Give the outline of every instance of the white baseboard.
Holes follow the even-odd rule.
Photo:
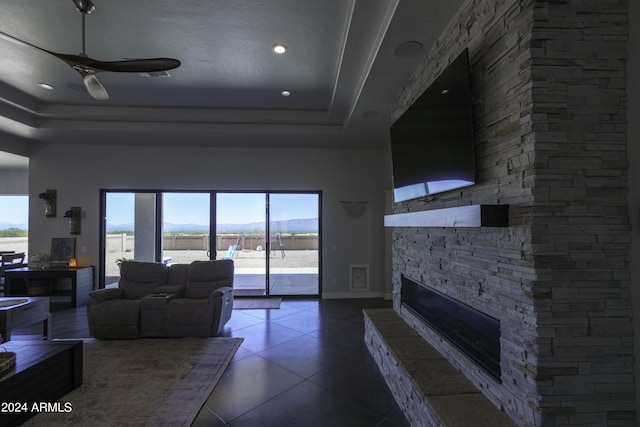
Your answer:
[[[348,299],[369,298],[381,298],[385,295],[381,292],[343,292],[339,293],[322,293],[322,299]]]

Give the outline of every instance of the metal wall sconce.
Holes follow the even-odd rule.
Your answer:
[[[45,207],[45,217],[56,217],[56,208],[57,190],[49,189],[44,192],[40,193],[38,197],[44,201]]]
[[[72,207],[66,211],[64,216],[69,219],[69,234],[80,234],[81,228],[81,207]]]

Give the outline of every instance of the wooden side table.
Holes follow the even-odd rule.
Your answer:
[[[27,282],[32,281],[52,281],[51,290],[47,296],[51,297],[51,303],[62,306],[69,307],[76,307],[87,304],[88,295],[94,288],[95,278],[95,274],[93,265],[88,267],[68,268],[50,268],[40,269],[31,267],[17,268],[5,271],[5,296],[28,296]],[[65,288],[64,283],[57,283],[63,279],[68,279],[69,286]]]

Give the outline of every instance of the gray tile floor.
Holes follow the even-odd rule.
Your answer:
[[[408,426],[364,344],[362,308],[389,306],[389,302],[381,300],[312,300],[284,299],[279,310],[235,310],[222,335],[245,338],[243,343],[193,425],[198,427],[204,426]]]
[[[318,274],[297,274],[293,273],[281,274],[276,274],[272,273],[269,278],[270,294],[274,296],[317,296],[320,292],[318,284],[319,280]],[[266,278],[264,273],[260,274],[234,274],[234,294],[244,296],[261,296],[266,294]]]
[[[193,427],[216,426],[349,426],[405,426],[409,425],[394,401],[375,363],[364,345],[362,307],[388,307],[391,303],[380,299],[351,300],[284,299],[280,309],[264,310],[235,310],[221,336],[243,337],[244,341],[194,422]],[[53,336],[59,338],[80,338],[89,336],[86,324],[85,307],[53,312]]]

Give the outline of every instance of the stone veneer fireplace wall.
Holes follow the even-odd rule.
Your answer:
[[[469,48],[473,84],[478,185],[435,196],[433,200],[414,200],[394,205],[394,214],[473,204],[509,204],[508,228],[403,227],[393,229],[393,306],[400,316],[469,377],[485,395],[520,425],[636,425],[633,371],[633,335],[629,276],[630,232],[627,210],[626,118],[627,0],[570,0],[562,1],[468,0],[434,45],[397,100],[393,115],[395,120],[463,48]],[[489,376],[400,304],[401,274],[501,320],[501,384]]]

